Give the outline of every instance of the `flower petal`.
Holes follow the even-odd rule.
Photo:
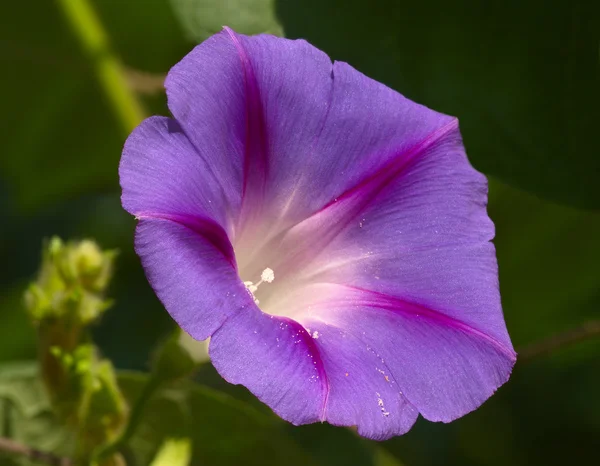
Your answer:
[[[205,340],[225,321],[227,317],[248,307],[255,307],[254,301],[238,277],[231,246],[224,231],[217,224],[210,220],[186,216],[171,216],[167,218],[143,218],[137,226],[135,244],[150,284],[175,321],[196,340]]]
[[[221,185],[236,220],[240,211],[243,183],[244,156],[247,134],[246,101],[243,70],[233,42],[222,33],[211,37],[198,46],[170,70],[165,82],[169,108],[199,156],[209,168],[207,172]]]
[[[375,189],[367,185],[321,213],[322,223],[335,217],[338,230],[311,271],[314,281],[332,282],[370,290],[425,306],[462,321],[495,338],[512,351],[512,347],[503,318],[498,287],[498,274],[494,247],[490,242],[494,233],[494,227],[486,212],[486,179],[468,164],[457,128],[453,129],[432,145],[395,177]],[[341,262],[349,256],[357,260]],[[320,233],[318,239],[326,236]]]
[[[210,169],[204,160],[200,158],[177,122],[165,117],[151,117],[142,122],[132,133],[126,141],[119,169],[120,179],[123,191],[122,202],[125,210],[138,217],[149,217],[167,215],[178,215],[208,217],[213,219],[226,229],[230,215],[230,206],[227,202],[221,187],[210,174]]]
[[[166,81],[169,106],[174,116],[181,124],[202,157],[209,162],[226,189],[232,187],[244,195],[246,210],[259,209],[265,198],[282,202],[281,192],[287,189],[286,180],[291,174],[289,164],[293,164],[294,174],[302,170],[301,150],[312,141],[325,116],[331,87],[331,62],[325,54],[303,41],[292,41],[265,35],[250,37],[240,36],[227,28],[198,46],[170,71]]]
[[[281,156],[278,184],[287,188],[272,197],[282,197],[286,199],[285,211],[292,220],[300,221],[339,199],[342,194],[375,174],[379,170],[386,170],[388,164],[404,160],[419,148],[431,134],[453,121],[452,117],[440,114],[407,99],[393,90],[369,78],[343,62],[335,62],[331,70],[332,85],[326,116],[312,140],[304,142],[293,140],[287,145],[281,144],[277,151]]]
[[[376,440],[384,440],[393,436],[405,434],[417,419],[418,411],[409,403],[385,362],[375,350],[351,333],[317,320],[303,322],[310,330],[321,355],[328,383],[329,391],[322,419],[334,425],[347,426],[356,425],[360,435]]]
[[[343,62],[332,63],[324,53],[302,40],[291,41],[267,35],[247,37],[226,29],[198,46],[170,71],[166,83],[170,109],[203,158],[209,162],[226,187],[234,187],[244,194],[248,208],[265,208],[261,213],[281,222],[283,229],[322,208],[337,196],[369,176],[390,161],[410,152],[436,130],[450,122],[452,118],[430,110],[409,100],[387,87],[365,76]]]
[[[252,236],[254,257],[268,257],[275,246],[286,253],[273,254],[289,262],[287,251],[304,262],[314,260],[347,223],[355,218],[382,188],[446,134],[455,130],[457,124],[456,119],[436,112],[410,101],[391,89],[368,78],[344,63],[335,62],[331,76],[332,85],[326,115],[310,140],[302,141],[289,134],[302,134],[289,124],[290,131],[279,134],[278,120],[270,121],[268,115],[282,115],[287,119],[303,122],[307,110],[285,113],[284,108],[266,112],[268,133],[276,157],[271,160],[271,174],[266,185],[267,199],[275,213],[265,221],[270,230]],[[310,95],[310,91],[298,86],[296,92],[305,92]],[[279,270],[286,268],[284,264],[271,264]],[[245,269],[247,264],[243,260],[240,268]],[[287,146],[285,137],[292,141]],[[291,109],[300,108],[290,104]],[[244,43],[252,43],[249,38]],[[280,244],[270,244],[274,240]]]
[[[321,419],[321,415],[327,390],[327,383],[319,353],[313,341],[304,328],[294,321],[265,314],[256,308],[250,308],[229,317],[222,327],[214,333],[210,341],[209,352],[213,365],[224,378],[231,383],[244,385],[262,401],[271,407],[279,416],[297,425],[315,422]]]
[[[514,352],[496,340],[463,323],[426,308],[370,292],[354,291],[348,294],[346,302],[331,303],[319,314],[319,318],[351,335],[358,336],[368,350],[374,352],[379,362],[362,355],[363,377],[367,375],[376,376],[373,372],[374,362],[377,368],[388,372],[390,379],[397,383],[396,389],[426,418],[433,421],[449,422],[477,408],[507,380],[515,361]],[[365,395],[361,402],[365,404],[373,403],[372,396]],[[393,415],[401,412],[386,408]],[[306,325],[315,325],[309,318]]]
[[[296,262],[304,259],[305,276],[296,280],[311,287],[283,297],[279,303],[271,303],[273,308],[281,308],[312,329],[314,319],[319,319],[357,337],[376,350],[387,363],[408,401],[429,420],[450,421],[476,408],[507,380],[516,358],[503,319],[498,288],[495,252],[492,244],[493,226],[485,211],[486,197],[486,180],[468,164],[456,125],[451,122],[434,133],[408,163],[401,163],[398,168],[376,173],[318,213],[288,231],[285,242],[299,244],[298,249],[316,249],[319,255],[297,253]],[[309,288],[311,296],[322,297],[321,304],[295,305],[298,294],[306,296]],[[372,372],[368,357],[363,355],[365,375]]]
[[[178,123],[161,118],[146,120],[126,143],[121,170],[124,206],[140,218],[135,244],[153,288],[180,326],[198,340],[212,335],[210,350],[214,365],[228,381],[245,385],[284,418],[296,424],[325,420],[339,425],[357,425],[361,434],[378,440],[408,431],[419,411],[430,420],[449,421],[476,408],[507,379],[516,358],[501,314],[492,225],[485,211],[486,180],[468,164],[456,120],[416,104],[342,63],[331,64],[326,55],[303,41],[289,41],[268,36],[246,37],[227,29],[204,42],[172,69],[166,81],[169,105]],[[272,289],[261,287],[261,305],[297,320],[262,313],[238,276],[236,260],[243,278],[253,280],[269,267],[278,278]]]

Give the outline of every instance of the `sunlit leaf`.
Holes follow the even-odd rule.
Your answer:
[[[181,23],[190,38],[199,42],[218,32],[226,25],[241,33],[248,34],[270,33],[276,35],[283,35],[283,31],[275,15],[275,0],[170,0]]]

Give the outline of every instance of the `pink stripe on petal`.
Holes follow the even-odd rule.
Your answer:
[[[147,219],[164,220],[168,220],[183,226],[196,233],[213,246],[227,259],[234,269],[237,269],[233,248],[224,229],[214,221],[212,219],[180,214],[172,214],[144,212],[136,215],[136,219],[141,220]]]
[[[516,361],[516,354],[513,348],[506,345],[495,338],[480,330],[458,319],[447,314],[416,303],[411,302],[392,296],[354,286],[348,286],[340,285],[358,293],[358,295],[353,295],[345,299],[339,299],[335,301],[336,305],[364,306],[366,308],[373,308],[384,309],[388,311],[401,313],[418,318],[422,317],[436,321],[445,326],[456,329],[481,339],[493,346],[513,361]]]
[[[242,210],[238,224],[238,229],[243,227],[244,223],[251,221],[260,215],[261,207],[264,203],[265,187],[269,169],[269,146],[261,95],[251,60],[236,33],[226,25],[224,29],[233,42],[238,53],[243,71],[245,87],[246,131],[245,148],[243,172]]]
[[[398,154],[382,167],[341,194],[314,214],[293,226],[281,235],[279,246],[283,251],[289,251],[285,258],[287,262],[294,263],[296,269],[307,268],[334,239],[372,203],[380,192],[393,180],[398,179],[411,164],[421,155],[445,137],[458,129],[458,121],[455,119],[433,132],[422,141],[409,149]]]

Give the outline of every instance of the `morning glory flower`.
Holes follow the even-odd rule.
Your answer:
[[[198,341],[211,337],[209,351],[213,365],[228,382],[244,385],[283,418],[297,425],[321,421],[342,426],[356,426],[360,435],[380,440],[408,432],[420,413],[427,420],[449,422],[477,408],[508,378],[516,358],[502,315],[493,237],[494,227],[486,212],[487,182],[467,161],[456,119],[419,105],[341,62],[333,62],[323,53],[303,40],[288,40],[266,35],[248,37],[226,29],[203,42],[171,69],[165,82],[171,117],[150,117],[135,129],[125,144],[120,169],[124,208],[139,220],[134,242],[151,286],[178,325]]]

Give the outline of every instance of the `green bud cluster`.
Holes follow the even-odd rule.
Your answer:
[[[92,341],[89,330],[90,326],[98,320],[112,302],[104,297],[114,270],[115,251],[104,251],[92,240],[64,242],[54,236],[44,247],[41,265],[37,280],[29,286],[25,294],[25,307],[38,333],[40,372],[53,406],[58,416],[78,433],[78,457],[83,458],[99,446],[112,442],[121,432],[128,418],[128,407],[117,383],[114,369],[110,361],[101,357],[97,348]]]
[[[102,251],[95,242],[88,240],[64,243],[58,237],[53,237],[44,248],[41,266],[37,281],[30,285],[25,295],[26,308],[34,323],[39,324],[48,319],[67,319],[73,326],[86,326],[97,320],[104,311],[111,305],[111,301],[104,299],[104,294],[112,276],[116,254],[114,250]]]
[[[120,433],[127,419],[128,407],[118,386],[114,369],[110,361],[104,359],[93,361],[82,380],[84,384],[82,393],[84,394],[79,405],[78,420],[79,427],[85,432],[86,451],[91,451],[97,446],[112,442]]]
[[[68,421],[81,432],[85,432],[86,442],[94,446],[113,440],[119,432],[126,419],[128,408],[118,386],[112,364],[108,360],[99,358],[97,348],[92,344],[82,344],[69,353],[57,346],[51,347],[50,352],[60,367],[64,377],[63,396],[55,402],[55,407],[64,414]]]

